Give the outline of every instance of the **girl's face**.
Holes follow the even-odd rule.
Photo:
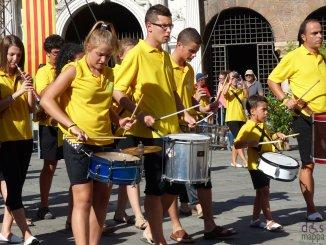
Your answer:
[[[20,60],[21,60],[22,52],[20,48],[16,46],[10,46],[7,53],[7,60],[8,70],[11,71],[15,70],[16,68],[16,64],[19,64]]]
[[[92,70],[93,69],[94,69],[98,71],[102,71],[103,68],[107,65],[112,53],[112,50],[108,44],[100,44],[99,46],[92,48],[89,49],[87,55],[88,53],[88,64]]]

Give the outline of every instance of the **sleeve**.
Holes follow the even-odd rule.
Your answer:
[[[240,142],[247,138],[246,134],[247,135],[248,134],[246,126],[246,124],[244,124],[239,131],[237,136],[234,141],[235,142]]]
[[[120,91],[124,93],[126,93],[131,84],[135,81],[138,70],[139,64],[136,50],[139,50],[134,48],[128,52],[126,56],[122,62],[120,67],[116,73],[114,75],[114,82],[115,84],[114,89]]]
[[[277,65],[269,76],[268,79],[276,83],[281,83],[285,80],[289,78],[293,75],[293,68],[294,56],[293,58],[294,52],[292,51],[283,57],[278,65]]]
[[[260,81],[257,81],[257,87],[258,93],[263,93],[263,89],[262,85]]]
[[[47,66],[44,66],[39,69],[38,70],[35,76],[35,88],[37,93],[39,94],[53,81],[49,81],[49,75],[48,77],[45,67]]]

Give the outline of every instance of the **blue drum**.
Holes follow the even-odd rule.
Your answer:
[[[88,176],[92,179],[100,182],[107,183],[111,183],[119,185],[131,185],[139,183],[141,179],[141,162],[139,158],[135,156],[118,152],[100,152],[92,155],[90,159],[90,163],[88,172]]]

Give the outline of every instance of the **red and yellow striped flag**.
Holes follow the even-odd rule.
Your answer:
[[[25,71],[30,75],[34,76],[38,68],[39,64],[46,63],[46,54],[43,49],[43,43],[46,37],[50,35],[55,33],[55,0],[22,0],[22,13],[23,35],[23,41],[25,48]]]

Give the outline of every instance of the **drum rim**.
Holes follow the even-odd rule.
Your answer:
[[[285,169],[297,169],[299,168],[299,164],[296,159],[292,158],[294,157],[286,156],[292,159],[297,162],[297,166],[291,166],[279,165],[267,159],[261,155],[260,158],[264,161],[275,167],[279,167]]]
[[[109,166],[113,166],[117,164],[124,164],[126,166],[140,166],[142,165],[141,160],[126,161],[110,160],[110,161],[107,159],[102,157],[96,156],[95,154],[90,157],[90,161],[92,161],[92,159],[97,158],[101,160],[101,163],[103,163]],[[135,163],[139,162],[138,163],[138,164]]]
[[[266,174],[262,171],[259,169],[258,170],[268,177],[268,178],[279,181],[286,182],[290,182],[294,181],[297,177],[297,173],[294,177],[295,178],[289,179],[275,178]]]

